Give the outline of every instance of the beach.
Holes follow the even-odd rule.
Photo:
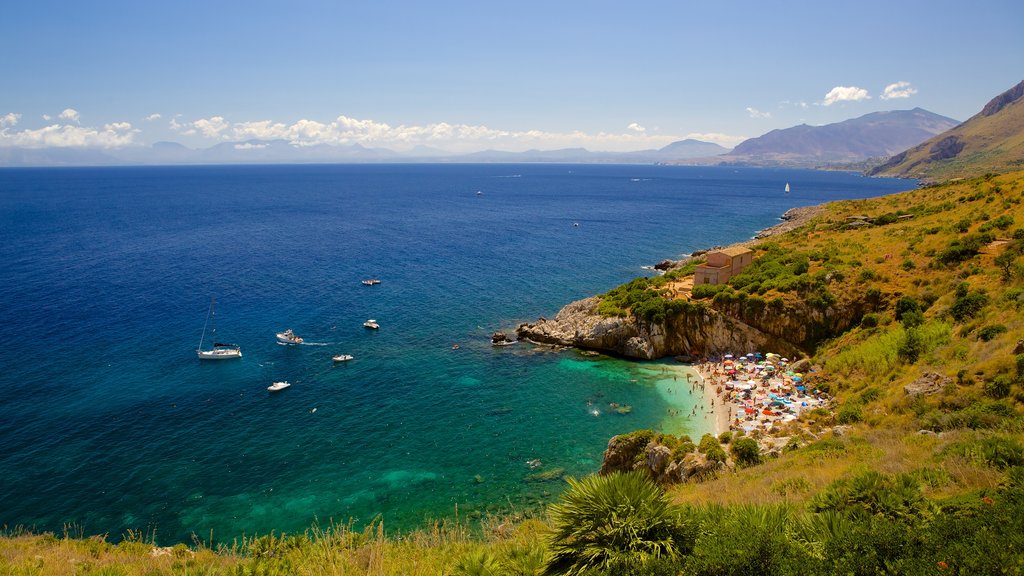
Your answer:
[[[769,432],[798,418],[802,412],[832,405],[832,398],[820,391],[804,384],[808,375],[793,370],[793,363],[788,359],[770,352],[765,354],[749,353],[744,356],[727,354],[720,358],[705,359],[693,367],[699,375],[706,399],[711,405],[712,421],[714,425],[712,432],[717,435],[729,430],[751,432],[756,431]]]

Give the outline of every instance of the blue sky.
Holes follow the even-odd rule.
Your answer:
[[[449,1],[180,1],[174,2],[17,0],[3,8],[0,39],[0,146],[46,147],[51,146],[122,147],[171,140],[193,147],[253,138],[286,138],[298,145],[356,143],[402,150],[424,145],[449,151],[549,149],[580,145],[596,151],[656,148],[687,136],[731,146],[765,132],[802,123],[827,124],[876,111],[919,107],[964,121],[994,96],[1024,79],[1024,3],[1018,1],[970,2],[687,1]]]

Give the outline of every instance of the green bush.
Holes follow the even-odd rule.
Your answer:
[[[730,450],[736,462],[739,466],[752,466],[761,463],[762,459],[760,448],[757,442],[751,438],[744,437],[736,440],[730,445]]]
[[[1000,324],[984,326],[978,333],[978,336],[980,340],[988,342],[995,338],[999,335],[1007,332],[1007,327]]]
[[[879,322],[878,315],[873,313],[868,313],[863,316],[859,325],[863,328],[874,328],[878,326]]]
[[[929,506],[920,489],[918,482],[912,475],[904,474],[890,476],[871,470],[849,479],[842,479],[835,482],[811,500],[810,509],[815,512],[833,511],[861,518],[881,516],[891,519],[906,519],[914,517],[922,517],[928,514]]]
[[[836,421],[840,424],[852,424],[863,420],[863,406],[858,402],[848,401],[841,406],[836,415]]]
[[[904,315],[911,312],[923,312],[920,303],[914,298],[910,296],[902,296],[897,302],[895,306],[895,318],[897,321],[901,321]]]
[[[721,433],[718,438],[720,444],[729,444],[732,439],[732,432],[727,430]]]
[[[990,233],[980,233],[965,236],[962,238],[954,239],[949,245],[937,255],[937,261],[942,264],[948,266],[960,263],[976,256],[984,246],[990,243],[994,240],[994,236]]]
[[[985,395],[991,398],[996,399],[1006,398],[1010,393],[1012,383],[1009,375],[1004,374],[1000,374],[985,383],[983,387],[983,391]]]
[[[698,450],[703,453],[707,453],[708,450],[714,447],[720,447],[719,440],[714,436],[710,434],[704,434],[701,438],[698,446]]]
[[[1024,465],[1024,447],[1016,438],[998,435],[994,435],[955,443],[943,450],[943,454],[960,456],[968,460],[1000,469]]]
[[[900,339],[897,350],[897,355],[900,360],[909,364],[916,363],[920,356],[924,351],[926,346],[923,338],[917,326],[905,330],[902,338]]]
[[[630,573],[633,567],[642,565],[653,559],[664,558],[672,559],[691,553],[697,533],[669,503],[663,491],[644,475],[635,473],[589,476],[580,480],[568,479],[569,488],[549,511],[554,528],[550,537],[550,555],[545,574],[580,575],[612,570],[621,573]]]
[[[954,302],[950,309],[950,314],[958,323],[974,317],[988,304],[989,298],[982,290],[971,291],[966,283],[960,283],[956,289]]]

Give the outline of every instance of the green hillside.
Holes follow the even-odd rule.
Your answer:
[[[871,175],[907,177],[932,181],[941,181],[953,178],[975,176],[991,172],[998,173],[1024,168],[1024,80],[1021,83],[995,98],[980,112],[960,125],[902,153],[898,154],[885,163],[870,171]]]

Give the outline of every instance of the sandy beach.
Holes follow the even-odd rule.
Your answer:
[[[728,430],[767,431],[796,419],[804,411],[831,404],[832,399],[820,391],[803,386],[805,375],[791,370],[789,360],[771,352],[764,355],[751,353],[745,356],[726,355],[721,358],[710,359],[694,365],[694,370],[699,376],[705,399],[711,406],[712,431],[716,436]]]

